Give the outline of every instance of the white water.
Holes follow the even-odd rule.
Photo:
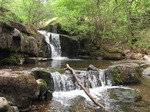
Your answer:
[[[59,34],[57,34],[49,32],[43,31],[38,31],[45,36],[45,40],[48,45],[48,49],[50,53],[51,51],[51,59],[60,60],[68,59],[65,57],[61,57],[61,51],[60,38]]]
[[[87,102],[90,102],[92,106],[93,105],[94,107],[94,105],[91,100],[85,93],[83,90],[71,90],[73,91],[69,91],[63,92],[65,91],[61,92],[54,92],[53,95],[53,100],[60,102],[62,105],[66,106],[70,106],[69,100],[70,101],[72,99],[73,99],[78,96],[81,96],[85,98]],[[107,89],[112,88],[119,88],[130,89],[126,87],[116,86],[100,86],[102,87],[98,87],[90,89],[89,90],[90,94],[98,101],[103,101],[104,105],[107,109],[111,108],[111,106],[109,102],[109,98],[107,97],[108,93],[107,95]]]

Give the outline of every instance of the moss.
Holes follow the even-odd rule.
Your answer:
[[[54,84],[53,80],[49,72],[48,72],[44,70],[34,70],[36,71],[32,71],[31,74],[33,76],[37,79],[41,79],[45,80],[47,84],[49,89],[52,91],[54,90],[53,84]]]
[[[124,55],[125,55],[125,52],[123,50],[119,49],[107,49],[108,52],[113,53],[120,53]]]
[[[21,57],[22,58],[26,57],[22,54],[17,53],[13,53],[3,59],[2,60],[0,63],[4,65],[19,65],[21,61]]]
[[[38,79],[40,83],[41,82],[46,88],[47,86],[47,85],[46,81],[42,79]]]
[[[115,75],[116,73],[115,78],[115,83],[118,84],[122,84],[123,83],[121,70],[119,68],[115,68],[114,71]]]
[[[141,75],[139,76],[142,76],[142,69],[140,67],[136,67],[138,68],[135,68],[136,73]]]

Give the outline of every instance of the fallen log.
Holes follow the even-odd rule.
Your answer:
[[[67,68],[65,69],[70,70],[78,84],[84,91],[91,100],[98,106],[104,109],[105,111],[110,112],[112,111],[107,110],[104,106],[95,100],[95,99],[88,91],[82,84],[76,75],[76,74],[73,68],[71,68],[67,63],[66,66]]]

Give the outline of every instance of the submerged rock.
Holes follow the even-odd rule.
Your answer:
[[[29,108],[30,105],[32,100],[36,99],[38,97],[39,93],[39,91],[38,86],[34,77],[30,75],[17,74],[15,73],[4,71],[0,70],[0,96],[2,96],[6,98],[10,101],[15,105],[21,109],[28,108]]]
[[[134,103],[141,100],[142,98],[140,94],[135,91],[131,89],[117,88],[109,88],[111,89],[107,89],[107,93],[110,100],[110,102],[119,102],[130,103]]]
[[[131,84],[140,83],[140,79],[142,75],[142,70],[139,65],[140,64],[132,63],[125,63],[127,64],[122,64],[111,66],[105,71],[105,75],[107,83],[108,83],[109,79],[111,81],[111,85],[122,85]]]

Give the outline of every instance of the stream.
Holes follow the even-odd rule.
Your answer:
[[[142,81],[141,84],[132,85],[126,86],[105,86],[105,85],[98,87],[90,88],[89,90],[93,97],[105,106],[105,107],[113,112],[149,112],[150,110],[150,77],[142,77]],[[53,99],[50,101],[37,101],[33,102],[31,110],[28,112],[101,112],[98,107],[94,105],[91,101],[82,90],[78,90],[64,91],[57,91],[53,92]],[[90,63],[91,64],[100,69],[105,69],[109,66],[115,64],[116,62],[109,60],[89,60],[71,59],[67,59],[63,60],[58,60],[60,59],[50,61],[35,63],[30,64],[26,64],[22,66],[8,66],[1,68],[10,71],[21,72],[25,73],[31,71],[31,69],[36,68],[51,68],[56,69],[62,73],[64,72],[65,65],[68,64],[73,68],[76,70],[86,70]],[[112,89],[133,89],[139,92],[142,96],[142,100],[138,102],[134,103],[130,102],[131,103],[127,102],[114,101],[114,99],[110,99],[108,96],[109,91],[110,87]]]

